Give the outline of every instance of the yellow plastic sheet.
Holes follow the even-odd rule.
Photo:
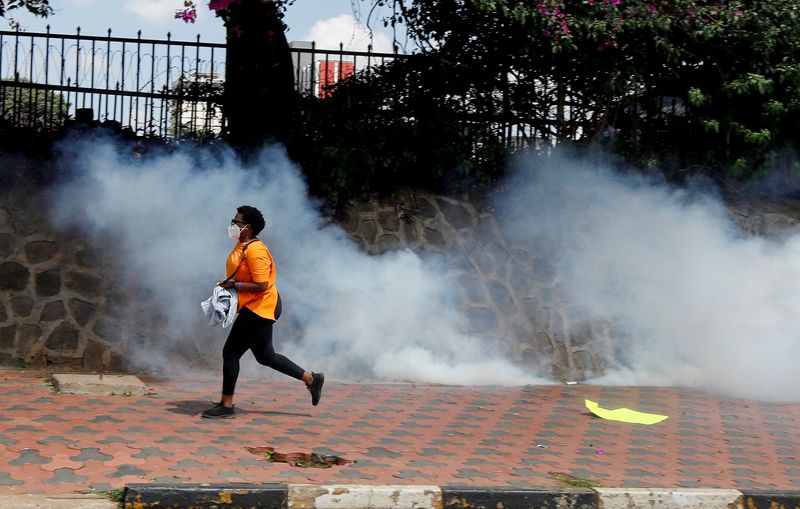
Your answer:
[[[631,423],[650,425],[658,423],[668,418],[668,416],[656,414],[645,413],[625,408],[621,408],[612,410],[601,408],[598,403],[587,399],[585,402],[586,408],[599,417],[609,420],[613,420]]]

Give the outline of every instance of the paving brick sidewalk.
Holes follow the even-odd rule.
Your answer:
[[[504,388],[398,384],[349,384],[327,381],[321,405],[312,408],[308,394],[298,382],[242,379],[237,399],[238,417],[231,420],[207,420],[198,416],[218,390],[217,378],[144,379],[152,391],[151,396],[83,396],[54,393],[46,374],[29,370],[0,370],[0,493],[64,493],[118,489],[132,483],[325,483],[565,487],[565,474],[606,487],[709,488],[800,490],[800,404],[760,402],[722,398],[692,390],[669,388],[640,388],[569,385]],[[585,397],[607,408],[625,407],[669,415],[669,419],[652,427],[597,419],[584,409]],[[267,460],[264,455],[250,453],[247,447],[272,447],[277,453],[310,452],[347,458],[352,463],[328,468],[305,468]]]

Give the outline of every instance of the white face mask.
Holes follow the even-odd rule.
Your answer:
[[[231,224],[228,228],[228,236],[233,240],[238,242],[240,238],[241,232],[242,232],[244,228],[240,228],[236,225],[235,224]]]

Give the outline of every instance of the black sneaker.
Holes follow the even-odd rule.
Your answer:
[[[323,384],[324,384],[324,373],[312,373],[313,378],[311,384],[306,387],[310,391],[312,399],[312,405],[316,406],[319,402],[321,397]]]
[[[202,412],[202,417],[209,418],[232,418],[235,416],[235,412],[234,407],[228,407],[224,406],[221,402],[213,404],[214,406]]]

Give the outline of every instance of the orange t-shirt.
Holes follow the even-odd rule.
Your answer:
[[[245,252],[245,260],[234,276],[234,281],[245,282],[268,283],[267,291],[255,292],[238,291],[238,311],[246,307],[258,315],[271,320],[275,320],[275,310],[278,300],[278,291],[274,284],[276,275],[275,267],[272,256],[267,247],[262,241],[257,240],[249,244]],[[232,274],[239,265],[242,255],[243,242],[238,242],[228,257],[226,263],[226,274]]]

